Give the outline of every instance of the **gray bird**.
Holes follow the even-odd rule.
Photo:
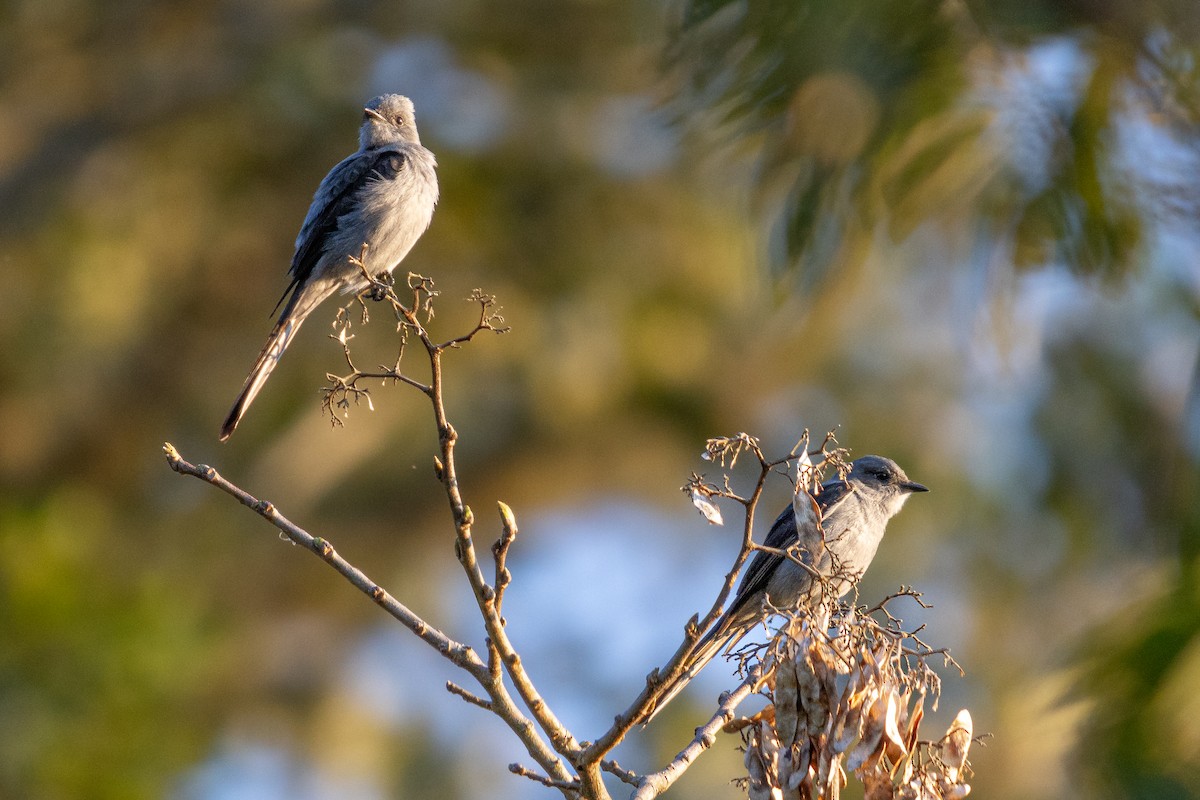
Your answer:
[[[420,144],[412,102],[404,96],[389,93],[371,100],[364,108],[358,150],[335,166],[320,183],[297,238],[289,274],[292,280],[280,301],[284,307],[221,430],[220,441],[228,439],[270,375],[307,316],[330,295],[362,292],[370,286],[361,268],[350,259],[362,259],[370,276],[393,271],[428,227],[439,196],[434,155]]]
[[[840,597],[852,587],[872,561],[890,518],[898,513],[911,493],[929,491],[924,485],[911,481],[893,460],[872,454],[854,460],[845,480],[835,478],[824,483],[814,498],[819,508],[824,541],[821,548],[821,532],[814,527],[798,532],[795,513],[791,505],[778,516],[765,538],[765,546],[784,551],[799,541],[802,561],[828,578],[824,585],[808,570],[781,555],[759,551],[748,566],[730,607],[687,657],[685,668],[643,720],[648,723],[722,649],[732,645],[766,616],[764,601],[781,610],[797,608],[804,604],[815,605],[827,585]]]

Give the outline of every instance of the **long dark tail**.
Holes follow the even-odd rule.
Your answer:
[[[221,427],[220,442],[228,439],[255,398],[261,390],[286,349],[306,318],[320,303],[334,292],[337,287],[320,284],[310,284],[297,289],[286,304],[270,334],[253,368],[247,377],[240,393]]]
[[[746,632],[744,628],[729,624],[724,618],[720,623],[701,639],[687,659],[685,670],[666,686],[665,690],[645,716],[638,721],[644,725],[649,723],[675,696],[679,694],[702,669],[719,653],[728,645],[739,639]]]

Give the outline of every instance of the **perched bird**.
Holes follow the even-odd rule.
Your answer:
[[[649,722],[719,651],[735,643],[768,614],[764,603],[781,610],[816,604],[827,587],[840,597],[853,586],[872,561],[890,518],[897,514],[911,493],[928,491],[927,486],[911,481],[892,459],[869,454],[854,461],[844,480],[834,478],[824,483],[814,498],[820,512],[820,531],[814,523],[797,530],[796,513],[790,505],[776,519],[764,540],[764,545],[784,552],[799,542],[801,551],[798,555],[810,570],[781,555],[759,550],[745,572],[730,607],[687,656],[683,673],[669,685],[642,722]],[[815,579],[811,569],[821,574],[826,580]]]
[[[298,236],[289,273],[291,282],[280,301],[284,307],[241,391],[222,426],[220,440],[228,439],[268,378],[305,319],[324,300],[335,293],[359,293],[371,285],[366,276],[393,271],[429,225],[439,196],[434,155],[420,144],[412,102],[402,95],[386,94],[372,100],[364,107],[358,150],[335,166],[321,181]]]

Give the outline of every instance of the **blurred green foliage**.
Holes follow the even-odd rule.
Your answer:
[[[275,743],[301,765],[353,776],[386,796],[426,795],[450,769],[455,797],[536,793],[475,752],[431,745],[436,719],[410,718],[397,730],[345,700],[344,664],[374,609],[225,498],[169,474],[158,451],[164,438],[287,512],[454,635],[476,636],[447,600],[454,577],[441,501],[429,467],[434,435],[419,396],[384,390],[336,431],[319,414],[318,386],[339,355],[312,321],[229,446],[217,447],[216,428],[267,331],[297,230],[318,180],[354,144],[359,104],[381,90],[412,95],[424,141],[439,157],[443,203],[406,266],[438,280],[440,329],[453,335],[470,323],[469,289],[497,293],[513,333],[476,342],[448,360],[450,413],[459,430],[464,488],[477,509],[503,498],[522,515],[610,500],[690,514],[677,491],[707,436],[746,429],[785,450],[803,429],[840,426],[843,444],[892,456],[935,491],[897,520],[864,591],[914,582],[937,602],[928,624],[942,627],[969,675],[946,696],[996,737],[974,753],[976,792],[993,797],[1193,797],[1200,782],[1199,714],[1200,434],[1200,240],[1197,236],[1197,6],[1188,2],[635,2],[165,3],[38,0],[0,9],[0,379],[0,797],[205,797],[197,772],[239,741]],[[618,757],[641,770],[675,753],[702,711],[683,703]],[[724,742],[680,782],[675,797],[736,796],[737,754]],[[628,692],[615,697],[566,683],[609,715],[674,643],[629,664]],[[365,364],[393,355],[387,324],[358,329]],[[403,675],[414,693],[435,692],[446,677],[424,665]],[[718,532],[679,539],[676,548],[732,552]],[[564,582],[605,587],[612,565]],[[569,654],[535,669],[571,675]]]
[[[860,229],[884,225],[894,238],[904,239],[921,225],[941,223],[964,229],[989,247],[1009,249],[1014,267],[1063,264],[1083,274],[1125,275],[1139,264],[1145,215],[1194,212],[1161,195],[1163,178],[1121,152],[1123,129],[1135,117],[1151,117],[1163,136],[1189,147],[1197,125],[1194,54],[1200,19],[1190,2],[1009,3],[1003,2],[778,2],[774,0],[705,0],[686,3],[669,59],[679,78],[683,115],[704,108],[711,125],[737,141],[752,140],[758,152],[758,184],[779,219],[779,265],[795,269],[808,285],[821,281],[850,252]]]

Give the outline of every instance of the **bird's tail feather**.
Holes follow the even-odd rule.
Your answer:
[[[221,427],[220,442],[228,439],[265,383],[307,316],[325,299],[335,291],[335,285],[309,284],[293,293],[272,329],[256,362],[246,379],[240,393]]]
[[[686,660],[686,667],[676,678],[665,685],[665,690],[656,701],[653,707],[639,721],[643,726],[647,724],[677,695],[687,686],[690,682],[722,649],[741,638],[745,631],[727,624],[719,624],[701,639]]]

